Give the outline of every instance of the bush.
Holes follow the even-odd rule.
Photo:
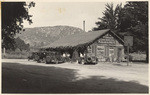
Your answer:
[[[29,52],[25,51],[6,51],[5,57],[3,53],[2,55],[2,58],[5,59],[27,59],[29,55]]]
[[[135,61],[145,61],[146,59],[146,54],[142,53],[133,53],[129,55],[133,56],[132,57],[132,60]]]
[[[141,62],[146,61],[146,54],[144,53],[131,53],[129,56],[129,61]],[[127,56],[126,54],[124,58],[127,60]]]

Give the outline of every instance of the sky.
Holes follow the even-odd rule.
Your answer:
[[[105,4],[110,3],[112,2],[35,2],[35,7],[30,8],[29,10],[29,14],[34,16],[32,18],[33,23],[30,26],[29,23],[26,21],[24,21],[24,28],[38,27],[49,26],[65,25],[70,26],[77,27],[83,29],[83,21],[85,21],[85,31],[93,30],[91,29],[95,27],[96,27],[95,21],[96,23],[98,20],[99,17],[100,19],[103,15],[102,12],[104,12],[105,8]],[[113,2],[114,6],[121,3],[122,3],[124,6],[125,2]]]

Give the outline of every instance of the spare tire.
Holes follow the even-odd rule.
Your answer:
[[[51,61],[51,57],[50,56],[46,56],[46,64],[50,63]]]
[[[87,60],[88,63],[92,63],[92,58],[90,57],[88,57]]]

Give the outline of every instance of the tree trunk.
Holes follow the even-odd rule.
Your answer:
[[[150,62],[149,61],[149,52],[148,47],[147,45],[146,54],[146,63]]]

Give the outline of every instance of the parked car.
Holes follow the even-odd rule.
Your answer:
[[[98,62],[98,58],[94,56],[90,56],[92,57],[88,56],[86,57],[80,57],[78,61],[79,64],[97,64]]]
[[[54,63],[59,64],[57,63],[69,62],[70,60],[70,58],[68,56],[64,57],[63,57],[61,53],[54,51],[56,52],[52,51],[39,51],[37,52],[33,52],[29,55],[28,60],[33,60],[39,62],[37,63],[43,62],[47,64]]]
[[[46,64],[53,63],[57,64],[60,63],[66,62],[66,57],[64,57],[58,52],[48,52],[46,56]]]
[[[39,62],[37,63],[44,61],[46,56],[46,54],[47,53],[43,52],[39,51],[41,52],[33,52],[29,55],[28,60],[33,60]]]
[[[34,60],[36,52],[31,52],[30,54],[29,52],[28,61],[33,60]]]

